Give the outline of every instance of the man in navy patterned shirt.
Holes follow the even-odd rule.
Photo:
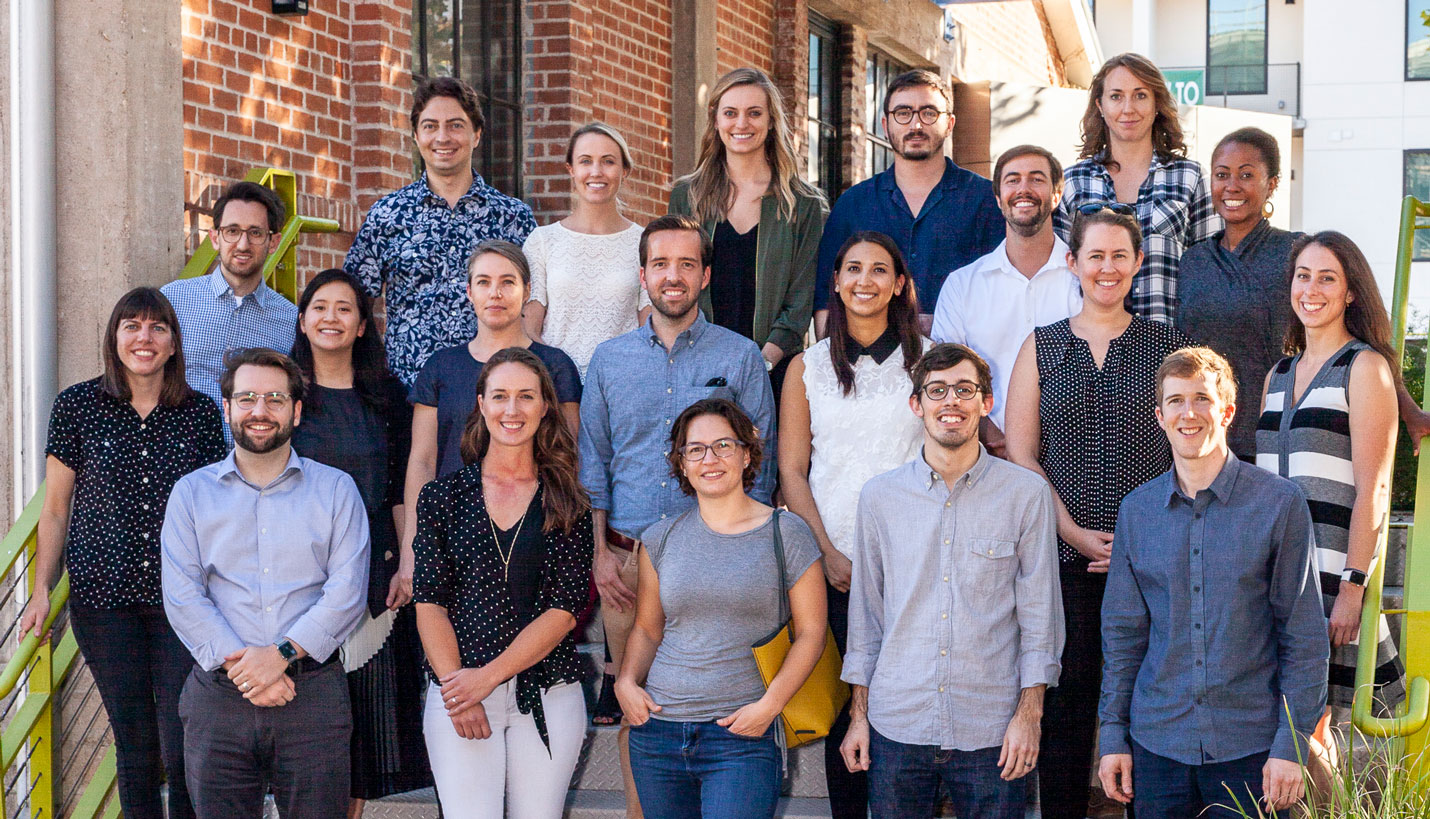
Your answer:
[[[411,120],[425,171],[415,182],[379,200],[372,206],[345,259],[344,270],[358,278],[371,296],[378,297],[386,286],[387,333],[386,340],[389,366],[409,389],[427,358],[436,351],[470,341],[477,333],[476,317],[466,298],[466,269],[471,252],[482,240],[503,239],[520,245],[536,225],[531,209],[523,202],[499,193],[474,172],[472,155],[481,138],[484,120],[477,94],[468,84],[455,78],[441,77],[423,82],[415,92]]]

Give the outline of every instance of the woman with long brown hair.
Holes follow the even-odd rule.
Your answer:
[[[1187,148],[1178,119],[1177,105],[1157,66],[1141,54],[1123,53],[1107,60],[1093,78],[1081,127],[1080,160],[1065,171],[1063,199],[1054,214],[1055,229],[1066,242],[1074,216],[1085,208],[1095,211],[1101,203],[1121,203],[1133,206],[1143,235],[1145,260],[1129,294],[1129,306],[1134,315],[1170,324],[1176,319],[1178,269],[1183,250],[1221,230],[1221,218],[1216,214],[1200,164],[1186,156]]]
[[[710,320],[757,342],[770,369],[777,400],[787,358],[800,351],[812,314],[818,248],[828,207],[822,194],[799,175],[791,131],[779,91],[765,73],[748,66],[729,72],[715,83],[707,109],[707,124],[695,170],[676,182],[670,198],[670,212],[697,217],[714,243],[711,282],[701,296],[701,308]]]
[[[593,541],[589,500],[578,479],[575,441],[559,410],[554,385],[541,360],[527,349],[507,348],[490,357],[479,378],[477,405],[462,436],[463,469],[424,486],[418,499],[414,596],[430,681],[423,720],[428,751],[444,814],[448,817],[558,819],[585,735],[586,714],[572,629],[588,595]]]

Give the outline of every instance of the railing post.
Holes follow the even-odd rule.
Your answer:
[[[54,677],[53,656],[54,640],[47,640],[38,647],[28,679],[26,696],[40,697],[44,703],[29,739],[29,758],[27,763],[30,815],[32,819],[57,819],[60,790],[57,778],[61,765],[56,715],[56,702],[57,688]],[[34,533],[26,540],[27,566],[24,582],[27,590],[33,588],[37,539]]]

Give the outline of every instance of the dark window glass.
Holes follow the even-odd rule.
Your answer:
[[[882,125],[882,116],[885,104],[885,90],[890,80],[907,70],[907,67],[897,62],[892,58],[871,48],[868,53],[865,98],[868,102],[866,129],[868,144],[866,170],[866,177],[871,177],[892,165],[894,152]]]
[[[808,153],[806,169],[806,180],[820,188],[831,201],[841,192],[841,142],[838,128],[839,112],[839,81],[837,55],[837,31],[833,23],[811,12],[809,23],[808,100],[807,139]]]
[[[1424,202],[1430,202],[1430,149],[1407,150],[1404,155],[1405,177],[1404,188],[1405,194],[1411,195]],[[1418,261],[1430,261],[1430,229],[1422,229],[1415,232],[1413,260]]]
[[[1207,30],[1206,93],[1210,95],[1267,94],[1267,0],[1209,0],[1207,6]]]
[[[1430,0],[1407,0],[1406,73],[1406,80],[1430,80]]]
[[[486,125],[474,157],[474,170],[501,192],[520,198],[522,192],[521,53],[521,0],[413,0],[414,75],[423,76],[457,76],[468,82],[481,94]]]

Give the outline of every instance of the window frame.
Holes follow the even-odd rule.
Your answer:
[[[1403,61],[1404,81],[1409,82],[1430,82],[1430,73],[1420,76],[1412,76],[1410,65],[1410,49],[1411,43],[1410,32],[1412,28],[1411,9],[1412,0],[1405,0],[1405,13],[1404,17],[1406,27],[1403,45],[1404,50]],[[1419,39],[1430,39],[1430,28],[1416,21],[1414,25],[1425,32]],[[1427,4],[1427,9],[1430,9],[1430,4]]]
[[[820,45],[819,60],[820,87],[815,89],[812,77],[807,77],[808,97],[818,100],[819,116],[813,116],[814,107],[806,107],[806,179],[821,189],[831,202],[843,191],[843,153],[844,135],[840,131],[841,113],[841,90],[839,48],[839,25],[811,9],[808,14],[809,37],[811,48],[810,64],[814,63],[813,52],[814,41],[818,40]],[[812,128],[819,137],[819,154],[818,169],[814,167],[814,140],[808,136]]]
[[[1424,196],[1411,189],[1410,170],[1412,157],[1424,157],[1427,174],[1427,180],[1430,180],[1430,148],[1404,149],[1402,165],[1403,196],[1413,195],[1422,201],[1430,201],[1430,181],[1427,181],[1427,189],[1421,192]],[[1412,241],[1411,262],[1430,262],[1430,230],[1415,231],[1415,237]],[[1416,248],[1421,244],[1422,240],[1426,246],[1423,252],[1417,252]]]
[[[882,127],[883,111],[886,101],[885,92],[890,80],[911,69],[883,51],[871,46],[867,49],[865,78],[867,110],[865,120],[866,152],[865,170],[866,178],[872,178],[893,165],[894,149]],[[886,160],[882,166],[876,167],[880,161],[878,156]]]
[[[1260,65],[1260,90],[1246,90],[1230,91],[1223,89],[1214,91],[1211,82],[1214,67],[1212,61],[1212,19],[1213,6],[1218,0],[1207,0],[1205,22],[1206,29],[1204,71],[1206,75],[1204,97],[1219,96],[1227,97],[1236,96],[1266,96],[1269,92],[1269,8],[1272,0],[1261,0],[1263,6],[1262,29],[1262,44]],[[1239,65],[1233,67],[1249,70],[1254,69],[1256,65]]]

